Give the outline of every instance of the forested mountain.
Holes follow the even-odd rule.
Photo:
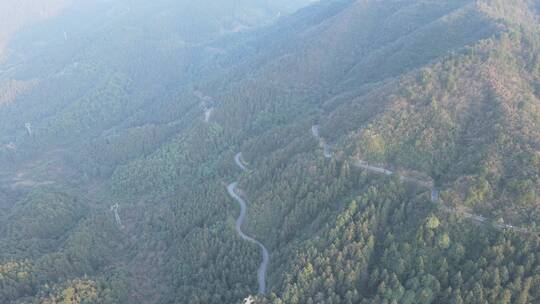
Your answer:
[[[238,1],[80,1],[67,6],[60,15],[18,32],[9,45],[9,52],[0,66],[0,303],[240,303],[250,295],[255,303],[290,304],[327,303],[540,303],[540,89],[539,1],[467,0],[445,1],[408,0]],[[261,247],[268,251],[269,264],[261,263]]]

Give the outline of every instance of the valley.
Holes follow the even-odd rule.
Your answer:
[[[35,20],[33,10],[20,6],[32,22],[11,34],[0,69],[0,303],[26,304],[81,303],[118,304],[215,304],[248,302],[254,304],[438,304],[531,304],[540,302],[540,153],[540,18],[537,0],[375,1],[338,0],[252,1],[121,0],[92,2],[72,0],[66,8]]]

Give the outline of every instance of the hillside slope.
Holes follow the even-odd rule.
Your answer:
[[[70,291],[90,303],[237,303],[253,294],[256,303],[533,303],[540,301],[539,217],[540,119],[538,94],[540,46],[538,38],[537,1],[462,0],[454,1],[369,1],[337,0],[316,3],[265,27],[221,36],[209,25],[216,37],[202,41],[183,38],[182,30],[172,31],[178,11],[150,10],[142,31],[128,36],[113,23],[102,30],[111,32],[104,40],[90,43],[81,57],[54,52],[62,65],[28,66],[3,74],[6,94],[0,94],[0,127],[2,174],[0,221],[1,243],[0,266],[3,282],[0,297],[3,302],[35,303],[60,301]],[[258,242],[246,242],[234,228],[238,217],[237,198],[228,196],[227,185],[238,182],[234,192],[248,204],[241,230]],[[261,257],[259,241],[270,254],[265,274],[267,294],[256,295]],[[30,132],[23,124],[32,121]],[[36,80],[34,75],[50,75]]]

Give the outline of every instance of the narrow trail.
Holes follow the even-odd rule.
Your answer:
[[[428,182],[404,175],[399,175],[400,180],[414,183],[426,188],[429,188],[430,192],[430,199],[433,203],[440,204],[445,212],[456,214],[460,214],[465,218],[469,219],[479,224],[484,225],[488,223],[489,219],[485,217],[467,212],[462,211],[452,208],[443,205],[440,199],[440,191],[434,186],[432,182]],[[366,161],[360,160],[354,162],[353,166],[362,169],[378,174],[389,176],[395,175],[396,173],[385,168],[368,164]],[[325,158],[329,158],[332,156],[326,151],[331,151],[331,147],[326,142],[320,135],[320,129],[319,125],[314,125],[312,128],[312,134],[317,140],[318,138],[320,144],[323,148]],[[499,223],[493,226],[499,229],[507,229],[523,233],[529,233],[527,229],[516,227],[510,224]]]
[[[259,246],[262,252],[262,261],[258,270],[258,274],[259,294],[266,294],[266,275],[269,262],[270,258],[269,252],[265,246],[259,241],[245,234],[242,229],[242,226],[246,218],[247,212],[247,205],[246,201],[239,196],[236,191],[238,182],[234,182],[229,184],[227,188],[228,193],[240,206],[240,214],[236,221],[235,228],[238,234],[242,239],[255,244]],[[248,170],[241,160],[241,153],[238,153],[234,159],[236,164],[242,171],[247,172]]]

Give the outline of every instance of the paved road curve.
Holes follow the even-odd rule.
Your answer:
[[[439,190],[428,182],[419,180],[414,178],[401,175],[399,177],[401,181],[406,181],[415,183],[430,189],[430,195],[432,203],[441,203]],[[354,166],[372,172],[389,176],[396,174],[396,173],[385,168],[371,165],[364,161],[360,160],[354,163]],[[481,224],[487,224],[490,220],[485,217],[467,212],[459,211],[455,209],[443,206],[443,210],[456,214],[458,213],[463,215],[464,217]],[[500,223],[494,225],[499,229],[508,229],[523,233],[527,233],[528,229],[516,227],[510,224]],[[324,140],[320,135],[320,129],[319,125],[314,125],[312,128],[312,135],[324,144]],[[326,146],[324,151],[325,157],[331,156],[331,154],[327,155],[327,149]]]
[[[312,129],[312,135],[319,140],[319,144],[323,147],[323,151],[324,157],[328,159],[332,158],[332,147],[328,144],[326,142],[320,135],[320,126],[318,125],[313,125],[311,131]]]
[[[242,153],[237,153],[234,159],[234,160],[236,164],[241,170],[245,172],[249,171],[245,165],[244,164],[242,160]]]
[[[237,218],[235,228],[237,232],[242,239],[255,244],[261,248],[262,254],[262,262],[258,270],[258,274],[259,294],[266,294],[266,275],[270,257],[269,253],[266,247],[259,241],[245,234],[242,230],[242,226],[245,220],[247,211],[247,205],[246,201],[239,196],[236,192],[237,184],[239,183],[235,182],[228,185],[227,189],[230,196],[236,201],[237,201],[241,208],[239,217]],[[241,153],[238,153],[235,158],[235,162],[243,171],[247,171],[247,169],[241,161]]]

